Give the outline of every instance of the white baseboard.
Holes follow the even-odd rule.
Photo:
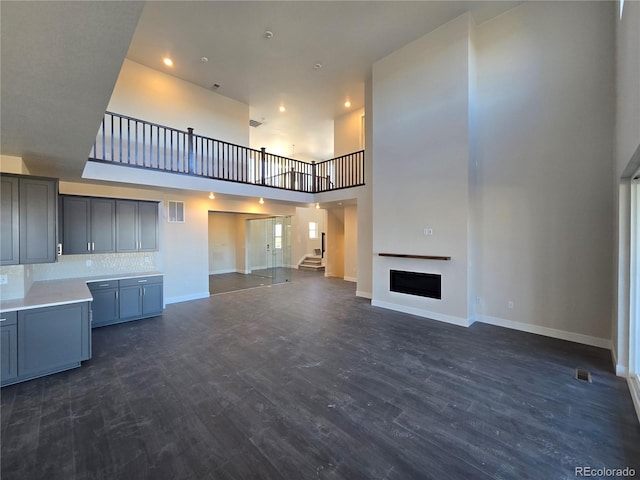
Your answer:
[[[640,423],[640,381],[637,376],[634,374],[627,377],[627,381],[633,401],[636,412]]]
[[[629,376],[628,375],[628,369],[624,366],[618,363],[617,354],[614,348],[613,347],[613,342],[611,345],[611,352],[612,360],[616,376],[625,377]]]
[[[177,303],[194,300],[207,298],[211,295],[208,291],[206,292],[202,292],[200,293],[181,296],[171,297],[165,299],[165,304],[170,304]]]
[[[533,325],[485,315],[478,315],[477,321],[489,324],[513,329],[560,339],[607,349],[611,349],[611,340],[602,338],[585,335],[541,326]]]
[[[357,289],[356,294],[356,296],[359,297],[370,299],[372,299],[372,293],[370,292],[358,291]]]
[[[209,275],[213,275],[231,273],[236,273],[238,270],[234,268],[231,268],[229,269],[210,270],[209,272]]]
[[[345,276],[343,278],[344,281],[347,281],[357,283],[357,277],[353,277]]]
[[[464,327],[468,327],[473,323],[473,319],[470,324],[469,319],[439,313],[407,306],[375,300],[372,300],[372,306],[379,307],[410,314],[426,318],[440,321]]]

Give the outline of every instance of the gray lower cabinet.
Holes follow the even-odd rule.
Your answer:
[[[87,284],[93,296],[92,315],[92,328],[139,319],[162,315],[163,309],[163,276],[147,276],[101,282],[95,282]]]
[[[0,380],[2,383],[11,381],[16,378],[18,374],[17,363],[17,316],[16,312],[8,312],[0,314],[0,354],[1,358],[0,363],[1,368],[0,373]]]
[[[35,378],[80,366],[80,362],[91,358],[91,332],[89,316],[89,301],[55,306],[30,309],[17,312],[16,325],[2,326],[2,341],[3,351],[6,343],[9,347],[8,352],[2,352],[2,375],[1,384],[5,385]],[[14,331],[11,327],[17,327]]]
[[[1,224],[0,233],[0,265],[47,263],[52,263],[56,261],[57,230],[57,203],[58,183],[57,179],[6,174],[2,174],[0,178],[1,182],[0,191],[0,220]]]
[[[88,283],[93,299],[91,307],[92,313],[92,328],[93,328],[118,322],[119,316],[119,301],[118,280]]]

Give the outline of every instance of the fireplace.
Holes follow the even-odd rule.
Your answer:
[[[441,275],[435,274],[390,270],[390,291],[395,292],[437,299],[441,299]]]

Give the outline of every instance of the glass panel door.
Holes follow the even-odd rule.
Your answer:
[[[274,217],[258,219],[247,220],[248,233],[247,240],[247,246],[250,274],[264,278],[264,284],[281,283],[291,281],[291,216],[287,217]]]

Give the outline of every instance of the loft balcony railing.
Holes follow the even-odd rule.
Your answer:
[[[258,150],[195,134],[191,127],[185,131],[106,111],[91,152],[90,160],[214,179],[312,193],[316,193],[364,185],[364,150],[359,151],[324,161],[309,163],[269,153],[264,148]]]

